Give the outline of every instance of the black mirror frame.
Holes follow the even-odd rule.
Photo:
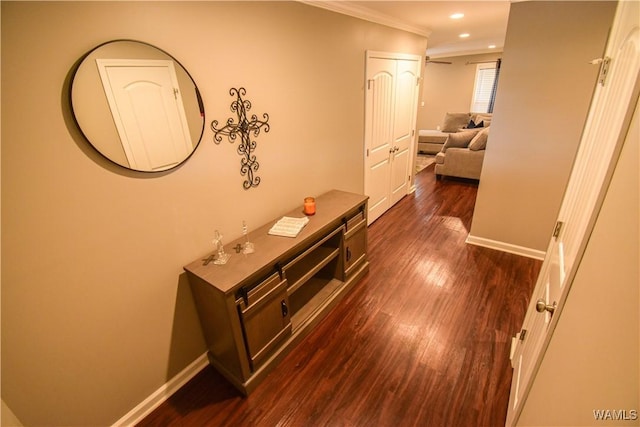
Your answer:
[[[184,164],[195,152],[202,141],[205,127],[205,115],[204,104],[198,87],[195,81],[189,72],[183,64],[170,54],[164,50],[156,46],[149,43],[133,39],[114,39],[102,43],[89,50],[79,58],[74,65],[71,75],[68,94],[68,99],[73,121],[85,140],[89,143],[93,150],[100,154],[100,156],[112,163],[124,169],[147,174],[159,174],[173,170]],[[129,42],[147,46],[160,52],[165,55],[177,64],[181,68],[191,81],[195,90],[196,99],[202,119],[202,123],[197,143],[194,146],[190,154],[174,166],[166,169],[155,171],[137,169],[122,164],[112,159],[100,150],[90,139],[78,121],[74,108],[73,95],[74,82],[78,71],[81,67],[87,57],[100,48],[116,42]]]

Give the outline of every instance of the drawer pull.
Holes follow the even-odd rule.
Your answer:
[[[349,262],[351,258],[352,254],[350,249],[348,246],[346,249],[346,258],[347,262]]]
[[[285,300],[282,300],[281,303],[281,309],[283,318],[287,316],[288,314],[288,308]]]
[[[249,305],[247,288],[243,287],[239,290],[240,295],[244,301],[245,307],[248,307]]]

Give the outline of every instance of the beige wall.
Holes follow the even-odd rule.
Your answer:
[[[254,228],[297,206],[305,195],[316,195],[333,188],[363,192],[364,62],[366,49],[424,54],[427,39],[295,2],[2,2],[2,398],[25,425],[108,425],[116,421],[206,350],[182,266],[211,251],[214,230],[219,228],[227,240],[240,236],[242,219]],[[115,38],[131,38],[151,43],[169,52],[187,68],[199,86],[206,108],[206,129],[202,143],[186,163],[172,172],[151,175],[128,172],[108,163],[84,142],[70,120],[67,98],[68,73],[76,60],[94,46]],[[257,137],[260,187],[243,191],[236,144],[214,144],[209,123],[231,117],[229,88],[244,85],[255,114],[269,113],[272,130]]]
[[[436,59],[440,61],[448,61],[452,64],[428,63],[424,69],[423,76],[423,91],[421,99],[422,103],[418,110],[417,129],[435,129],[438,125],[442,126],[446,112],[469,112],[472,99],[477,65],[473,64],[467,65],[468,62],[491,61],[501,57],[501,51],[492,54],[470,55]]]
[[[470,234],[472,238],[509,245],[534,251],[545,251],[551,235],[579,141],[598,73],[598,67],[588,64],[592,59],[601,57],[615,9],[616,2],[546,2],[528,1],[512,3],[511,7],[491,134],[487,147]]]
[[[640,196],[639,153],[640,126],[639,122],[640,104],[637,104],[634,120],[616,167],[610,186],[574,280],[556,328],[526,402],[518,426],[556,426],[565,425],[582,426],[621,425],[640,426],[640,395],[638,382],[640,353],[639,282],[638,261],[640,257],[639,240]],[[594,419],[593,410],[626,411],[627,418],[633,418],[632,410],[636,410],[636,419],[627,421],[604,421]]]

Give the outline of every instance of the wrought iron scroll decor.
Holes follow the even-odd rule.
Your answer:
[[[218,128],[219,124],[217,120],[212,121],[211,127],[214,132],[214,142],[219,145],[222,140],[222,135],[227,136],[230,143],[233,143],[239,135],[242,141],[238,146],[237,151],[242,157],[240,170],[242,175],[246,175],[246,179],[243,183],[243,188],[247,189],[258,186],[261,180],[255,173],[259,169],[259,164],[256,157],[253,153],[257,146],[256,140],[251,140],[252,136],[257,137],[262,129],[267,133],[271,127],[268,123],[269,118],[268,114],[264,113],[261,121],[254,113],[248,120],[247,113],[251,108],[251,101],[242,98],[247,94],[245,88],[230,88],[230,95],[237,97],[231,104],[231,110],[237,114],[237,122],[234,122],[234,118],[229,118],[223,127]]]

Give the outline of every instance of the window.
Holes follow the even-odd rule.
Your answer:
[[[486,63],[478,64],[476,70],[476,74],[472,101],[470,109],[471,112],[482,113],[492,112],[492,97],[494,89],[494,82],[497,76],[497,70],[496,63],[492,62],[493,63]]]

